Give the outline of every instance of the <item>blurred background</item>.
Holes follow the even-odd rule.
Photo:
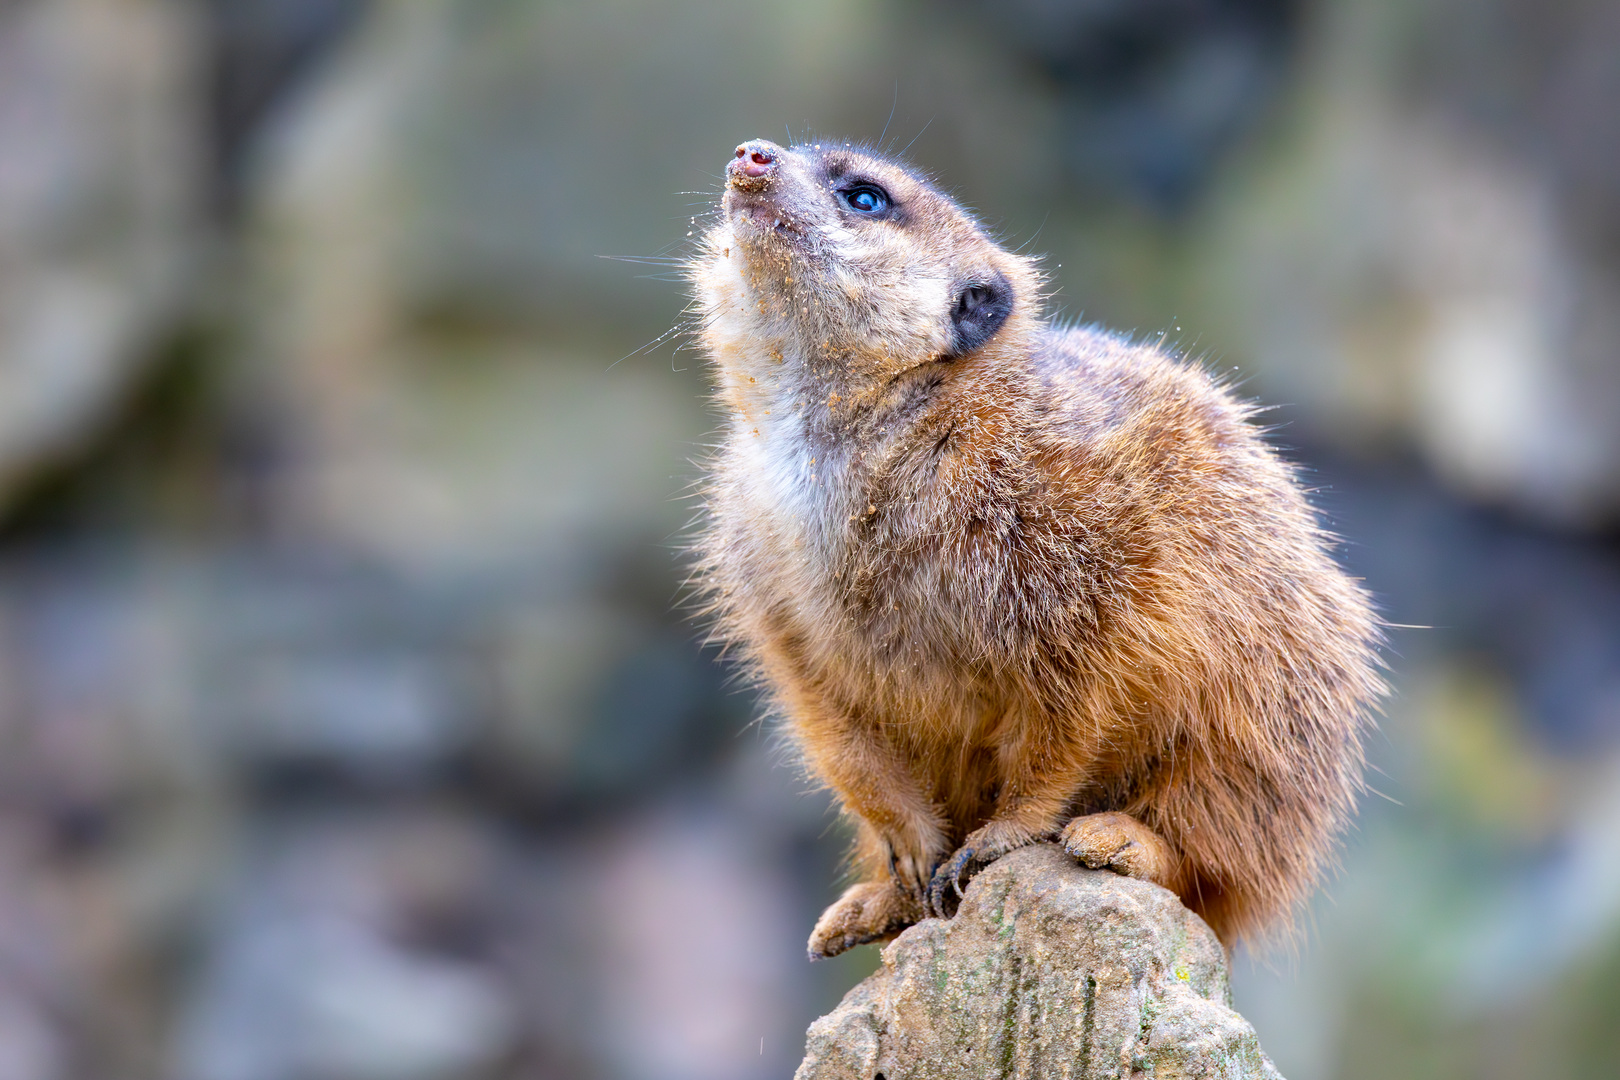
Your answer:
[[[1606,1076],[1620,1052],[1620,5],[1599,0],[598,0],[0,0],[0,1080],[436,1080],[452,1078],[721,1079],[789,1076],[809,1022],[878,963],[873,948],[811,967],[802,942],[836,885],[841,832],[679,611],[680,541],[710,418],[701,358],[662,335],[686,303],[678,275],[607,257],[680,255],[712,206],[732,147],[746,137],[877,139],[934,172],[1009,242],[1047,253],[1061,313],[1178,344],[1258,397],[1390,622],[1394,697],[1371,745],[1375,789],[1296,950],[1236,958],[1236,1001],[1289,1078]]]

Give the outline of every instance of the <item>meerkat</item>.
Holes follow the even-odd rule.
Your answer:
[[[1001,247],[969,213],[905,163],[849,144],[783,146],[757,139],[735,148],[719,212],[688,267],[725,425],[711,465],[695,577],[719,635],[741,655],[813,776],[828,786],[854,825],[853,884],[818,920],[808,944],[813,958],[888,938],[929,915],[948,918],[972,874],[1012,848],[1054,838],[1084,865],[1151,880],[1173,891],[1227,943],[1284,926],[1321,876],[1361,788],[1362,733],[1380,694],[1379,625],[1364,590],[1342,571],[1294,473],[1251,422],[1254,410],[1202,369],[1153,344],[1043,317],[1043,277],[1034,260]]]

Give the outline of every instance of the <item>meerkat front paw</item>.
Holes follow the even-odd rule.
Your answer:
[[[943,863],[938,868],[930,880],[927,890],[927,911],[932,917],[947,918],[952,915],[962,895],[964,877],[970,879],[992,859],[976,847],[965,844]]]
[[[936,869],[928,885],[926,899],[928,914],[946,919],[953,915],[967,882],[980,871],[1002,856],[1039,838],[1040,833],[1033,833],[1003,819],[993,821],[968,835],[958,849]]]
[[[1119,812],[1104,812],[1074,818],[1061,832],[1058,839],[1068,853],[1090,868],[1108,870],[1174,888],[1173,858],[1168,844],[1157,834],[1130,815]]]
[[[891,937],[923,917],[920,903],[893,882],[856,883],[822,914],[811,935],[808,948],[811,959],[830,958],[858,945]]]

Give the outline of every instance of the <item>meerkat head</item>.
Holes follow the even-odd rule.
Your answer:
[[[693,269],[711,348],[722,359],[731,347],[764,344],[770,353],[834,365],[853,375],[888,377],[920,364],[966,357],[1015,332],[1038,316],[1040,276],[1032,261],[1002,249],[965,210],[911,169],[890,159],[845,145],[802,145],[786,148],[762,139],[738,145],[727,168],[720,220],[707,235]]]

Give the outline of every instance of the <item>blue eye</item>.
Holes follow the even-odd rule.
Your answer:
[[[863,185],[841,193],[846,204],[850,209],[863,214],[877,214],[888,208],[890,201],[886,193],[879,188],[869,185]]]

